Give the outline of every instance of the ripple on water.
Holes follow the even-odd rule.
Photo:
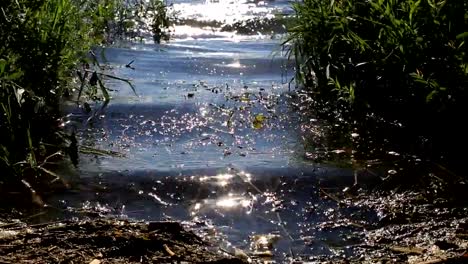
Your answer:
[[[349,171],[320,167],[303,162],[304,151],[298,117],[290,107],[288,93],[292,67],[281,54],[279,40],[263,34],[246,36],[235,32],[222,32],[221,26],[259,17],[272,18],[277,14],[290,12],[288,1],[184,1],[174,0],[173,8],[181,12],[180,18],[186,23],[175,26],[175,39],[166,44],[155,46],[145,43],[105,50],[112,74],[132,80],[139,96],[135,96],[125,83],[109,80],[108,85],[112,90],[113,99],[107,108],[100,110],[100,104],[91,106],[96,117],[79,130],[80,143],[90,148],[109,150],[124,154],[119,157],[99,154],[82,155],[79,168],[81,177],[77,184],[77,192],[59,194],[55,207],[68,208],[69,213],[75,216],[94,212],[103,215],[116,215],[140,219],[183,221],[196,232],[233,254],[256,258],[283,260],[294,255],[320,254],[342,254],[344,242],[341,236],[348,235],[348,229],[328,229],[318,223],[335,221],[349,213],[337,207],[336,202],[319,200],[318,183],[322,174],[333,174],[338,178],[352,175]],[[74,115],[68,117],[73,124],[85,123],[88,118],[81,109],[73,109]],[[214,21],[219,22],[215,29],[200,26]],[[125,67],[131,60],[134,70]]]

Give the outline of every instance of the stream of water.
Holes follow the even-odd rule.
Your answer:
[[[172,41],[159,45],[145,43],[122,45],[101,50],[114,75],[132,80],[138,95],[134,95],[126,83],[108,79],[107,86],[113,90],[111,103],[90,122],[80,118],[84,109],[74,109],[73,113],[85,126],[78,130],[81,145],[115,151],[119,156],[82,155],[78,166],[79,182],[73,190],[58,194],[50,199],[54,207],[92,209],[104,213],[145,220],[181,220],[190,228],[226,251],[244,250],[250,256],[267,257],[281,263],[287,259],[303,259],[315,255],[350,254],[347,246],[354,241],[349,228],[340,228],[340,220],[354,211],[339,208],[336,202],[319,198],[318,187],[342,188],[352,182],[352,171],[311,163],[304,160],[303,134],[297,113],[290,107],[292,67],[281,51],[281,27],[275,32],[252,32],[245,34],[221,30],[223,25],[237,23],[257,18],[273,18],[277,15],[291,13],[290,4],[286,0],[256,1],[229,0],[207,1],[175,0],[171,6],[185,22],[175,26]],[[124,67],[131,61],[134,68]],[[332,230],[324,228],[331,225],[336,226]]]

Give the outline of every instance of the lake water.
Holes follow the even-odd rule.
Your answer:
[[[319,198],[319,187],[342,188],[352,183],[352,171],[313,163],[305,160],[303,137],[306,133],[295,110],[290,107],[294,90],[292,63],[287,60],[281,46],[284,30],[280,25],[272,27],[273,33],[242,28],[242,22],[254,19],[273,19],[278,15],[292,13],[288,1],[177,1],[172,4],[182,22],[175,26],[171,41],[160,45],[150,43],[124,44],[99,51],[104,55],[113,75],[130,79],[135,86],[138,96],[123,82],[108,80],[107,85],[111,90],[112,101],[106,108],[96,113],[96,118],[88,122],[83,109],[72,109],[72,119],[80,124],[78,134],[82,145],[98,149],[116,151],[120,156],[83,154],[80,159],[77,182],[72,190],[50,197],[52,207],[67,208],[70,212],[97,211],[103,214],[147,220],[182,220],[186,225],[224,251],[232,253],[241,250],[253,258],[268,258],[269,253],[273,254],[272,259],[279,263],[294,259],[306,260],[311,257],[350,254],[349,244],[355,243],[349,228],[341,228],[339,223],[354,211],[342,209],[335,202]],[[236,31],[227,31],[226,25],[237,24]],[[133,69],[124,66],[132,61]]]

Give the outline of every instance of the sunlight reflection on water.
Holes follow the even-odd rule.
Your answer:
[[[276,249],[284,254],[297,240],[301,247],[305,244],[300,240],[304,233],[310,236],[315,235],[313,228],[316,218],[322,216],[314,212],[330,205],[314,204],[315,180],[294,169],[303,165],[301,157],[303,149],[297,117],[288,104],[288,81],[283,80],[288,66],[285,57],[271,55],[280,43],[268,35],[243,36],[234,31],[222,32],[219,25],[210,22],[232,23],[257,17],[267,18],[286,11],[287,1],[202,1],[174,0],[174,9],[180,12],[180,19],[192,20],[183,25],[176,25],[174,39],[163,45],[136,44],[128,48],[110,48],[106,50],[114,74],[132,80],[139,94],[137,98],[121,83],[111,83],[113,100],[101,115],[79,134],[82,144],[102,149],[109,149],[126,154],[126,158],[92,155],[83,157],[80,169],[87,175],[81,178],[88,189],[77,194],[85,209],[121,214],[139,219],[187,221],[196,226],[197,233],[207,230],[207,239],[219,239],[228,246],[243,247],[251,242],[252,254],[271,256]],[[134,70],[124,67],[132,59]],[[97,177],[99,182],[90,185]],[[304,177],[297,182],[294,177]],[[279,239],[278,246],[272,247]]]
[[[219,0],[215,1],[205,1],[197,3],[176,3],[173,5],[175,10],[180,13],[180,18],[191,19],[195,19],[198,21],[218,21],[226,23],[232,23],[238,21],[256,17],[260,15],[268,17],[274,17],[273,12],[274,8],[268,6],[265,2],[259,3],[254,3],[243,0]]]

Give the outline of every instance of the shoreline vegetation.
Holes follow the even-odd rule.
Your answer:
[[[293,3],[294,17],[288,20],[288,39],[283,43],[296,63],[296,82],[301,88],[298,94],[299,106],[306,119],[318,119],[329,123],[327,135],[335,139],[326,143],[342,147],[336,154],[345,153],[352,162],[351,166],[359,173],[373,173],[372,163],[378,163],[386,177],[384,181],[393,180],[383,191],[360,190],[359,182],[347,190],[332,192],[321,189],[323,198],[335,201],[338,206],[357,206],[366,210],[375,210],[384,216],[377,222],[344,221],[339,227],[352,228],[365,243],[353,245],[360,255],[350,259],[350,263],[374,263],[378,261],[410,261],[415,263],[462,263],[468,259],[466,238],[468,233],[466,178],[464,163],[468,141],[464,115],[468,112],[468,3],[464,1],[420,0],[306,0]],[[74,131],[67,128],[60,109],[64,100],[74,101],[89,114],[91,100],[103,107],[111,99],[104,81],[108,77],[131,83],[116,76],[108,76],[93,54],[93,47],[110,44],[120,38],[138,40],[151,36],[156,43],[169,39],[170,19],[163,1],[117,0],[96,1],[86,0],[7,0],[0,3],[0,120],[0,197],[19,197],[13,205],[11,200],[2,199],[1,206],[43,205],[42,195],[69,185],[55,171],[64,159],[76,165],[80,149]],[[1,261],[8,263],[37,257],[37,261],[54,262],[78,260],[96,264],[107,258],[117,263],[145,260],[150,261],[181,261],[225,263],[220,254],[208,251],[199,238],[173,223],[144,223],[97,217],[93,220],[34,224],[12,221],[10,213],[0,225]],[[428,188],[422,191],[404,192],[419,184]],[[314,138],[312,134],[305,147],[314,150]],[[390,162],[398,168],[389,167],[381,162]],[[324,258],[316,261],[346,261]],[[422,236],[422,232],[430,233],[430,238]],[[314,163],[321,160],[312,154]],[[135,249],[147,251],[134,254]]]
[[[468,4],[462,1],[416,0],[373,0],[369,1],[353,0],[305,0],[293,4],[295,17],[284,45],[289,49],[289,55],[296,63],[296,81],[301,88],[299,99],[303,113],[315,115],[320,120],[326,120],[336,127],[334,133],[344,135],[355,152],[354,157],[358,159],[379,158],[378,151],[391,151],[440,164],[460,174],[465,174],[464,157],[468,146],[467,131],[464,121],[468,108]]]
[[[65,100],[72,100],[89,113],[89,101],[102,102],[106,103],[111,99],[102,79],[113,78],[127,82],[134,89],[130,82],[104,73],[93,52],[93,47],[110,44],[117,39],[130,39],[137,40],[152,36],[156,43],[169,39],[169,17],[162,1],[118,0],[95,1],[81,0],[53,0],[41,1],[19,0],[7,0],[0,3],[0,90],[0,105],[2,112],[0,119],[0,169],[2,173],[0,180],[0,194],[5,195],[19,193],[18,197],[28,203],[42,204],[41,195],[56,188],[66,187],[67,183],[55,171],[60,161],[69,160],[75,165],[78,161],[78,146],[74,131],[66,128],[66,121],[62,119],[61,102]],[[20,195],[26,193],[31,195]]]
[[[468,263],[466,238],[456,239],[466,230],[468,197],[465,157],[468,146],[468,131],[464,121],[468,112],[468,1],[419,0],[305,0],[293,3],[294,17],[288,30],[288,37],[283,44],[296,64],[297,103],[293,106],[303,114],[304,126],[311,131],[305,140],[306,158],[316,163],[329,162],[345,163],[355,171],[355,184],[343,190],[322,193],[325,197],[347,208],[356,202],[378,211],[384,208],[387,215],[375,223],[377,227],[366,227],[356,233],[366,237],[365,242],[357,246],[353,257],[341,259],[353,263]],[[368,187],[359,182],[361,176],[375,178],[377,182]],[[421,208],[433,208],[435,215]],[[451,248],[442,246],[442,243],[453,243]],[[456,230],[447,230],[448,226],[456,226]],[[316,133],[318,123],[321,129]],[[331,261],[326,258],[317,260]]]

